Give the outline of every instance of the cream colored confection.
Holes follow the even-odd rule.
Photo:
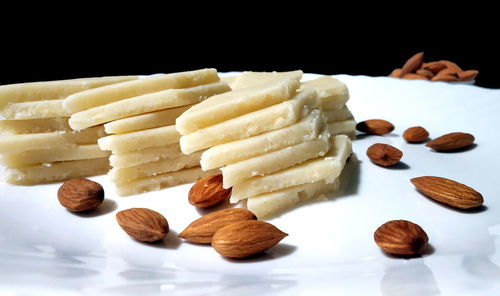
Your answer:
[[[232,88],[230,89],[234,89],[233,86],[232,86],[238,77],[238,75],[234,75],[232,76],[224,76],[220,78],[222,82],[223,81],[225,82]]]
[[[325,156],[312,159],[295,166],[270,174],[263,176],[258,176],[250,179],[243,183],[233,186],[232,190],[231,201],[233,203],[262,193],[275,191],[285,188],[309,183],[313,183],[323,179],[328,183],[333,182],[340,174],[344,166],[347,159],[352,151],[352,147],[350,139],[344,135],[340,135],[331,138],[332,142],[330,150]]]
[[[286,78],[287,79],[280,78],[270,79],[248,87],[213,96],[189,109],[176,120],[176,125],[179,132],[183,135],[189,134],[198,130],[204,128],[256,111],[287,100],[293,97],[300,84],[300,77]]]
[[[133,97],[95,107],[72,114],[69,121],[70,126],[74,129],[78,130],[119,119],[154,111],[194,104],[214,95],[230,91],[229,86],[224,82],[218,82],[178,89],[169,89],[165,90]]]
[[[341,134],[351,136],[355,131],[356,123],[353,119],[349,119],[347,120],[336,122],[332,122],[327,124],[327,128],[332,135],[339,135]]]
[[[55,182],[65,180],[72,178],[84,177],[96,175],[105,174],[110,169],[108,157],[101,158],[80,160],[66,161],[14,168],[5,168],[4,180],[9,183],[23,185],[31,185]]]
[[[104,124],[105,131],[109,134],[123,133],[141,130],[158,127],[170,125],[174,125],[176,118],[192,106],[193,105],[187,105],[153,112],[130,117],[116,120],[108,123]]]
[[[128,183],[117,184],[116,189],[116,193],[121,196],[125,196],[160,190],[161,189],[188,183],[192,183],[202,178],[210,176],[218,173],[218,170],[203,171],[200,167],[196,167],[192,168],[184,169],[174,172],[161,174],[151,177],[135,180]]]
[[[13,119],[17,120],[28,119],[49,118],[56,117],[67,117],[71,115],[62,107],[63,100],[57,100],[32,101],[28,102],[8,103],[0,111],[0,115],[7,119]]]
[[[202,169],[207,170],[217,168],[228,164],[233,163],[247,159],[306,141],[308,141],[316,138],[321,130],[325,125],[324,119],[320,109],[311,110],[311,113],[298,122],[287,127],[265,133],[255,136],[211,147],[202,154],[200,162]]]
[[[144,163],[133,167],[113,168],[109,173],[111,180],[115,183],[126,183],[138,179],[153,176],[164,173],[178,171],[185,168],[198,167],[201,153],[197,152],[189,155],[185,155],[175,158],[169,158],[147,163]]]
[[[186,154],[233,141],[243,139],[270,131],[279,129],[295,123],[309,114],[311,110],[319,107],[319,99],[315,91],[302,91],[293,98],[284,102],[225,121],[196,131],[187,135],[182,136],[180,140],[181,150]],[[181,117],[186,114],[185,112]]]
[[[330,135],[325,128],[322,133],[315,139],[303,142],[245,160],[239,162],[233,163],[221,168],[223,176],[223,188],[229,188],[235,185],[243,183],[249,179],[256,176],[264,176],[301,163],[307,160],[315,158],[319,156],[324,156],[330,147]]]
[[[59,147],[44,149],[31,150],[18,153],[9,154],[1,156],[0,161],[3,164],[8,167],[22,167],[35,164],[56,162],[61,161],[88,159],[108,157],[111,152],[101,150],[97,144],[88,144],[86,145],[79,145],[64,147]]]
[[[180,135],[176,130],[174,125],[161,127],[138,131],[127,133],[111,135],[101,138],[98,141],[100,148],[104,150],[111,150],[113,154],[119,154],[138,150],[151,147],[156,147],[179,142]]]
[[[72,146],[75,146],[79,144],[95,144],[99,138],[103,137],[105,134],[103,126],[97,126],[80,131],[62,132],[54,132],[30,134],[21,134],[4,136],[0,138],[0,153],[4,154],[19,153],[25,151],[32,150],[56,148]]]
[[[216,69],[203,69],[198,70],[149,76],[145,78],[115,84],[90,90],[84,91],[69,96],[63,101],[63,106],[69,113],[74,113],[125,99],[168,89],[190,87],[203,84],[213,83],[220,80],[217,73]]]
[[[122,153],[120,154],[112,154],[110,157],[110,164],[115,168],[120,168],[136,166],[142,164],[157,161],[164,159],[172,159],[178,157],[184,156],[180,149],[178,142],[174,143],[156,147],[145,148],[140,150]]]
[[[0,120],[0,135],[15,135],[19,134],[42,133],[60,131],[73,131],[69,126],[68,121],[69,117],[56,117],[54,118],[33,119],[19,120]]]
[[[262,83],[264,81],[271,79],[286,79],[290,78],[299,80],[299,82],[302,77],[303,73],[301,70],[294,70],[296,71],[280,72],[275,71],[271,72],[261,72],[245,71],[236,77],[231,85],[231,89],[235,90],[248,87],[253,85]]]
[[[338,177],[332,182],[328,183],[323,180],[318,181],[314,183],[309,183],[291,187],[267,193],[263,193],[247,199],[246,204],[247,209],[254,213],[258,219],[268,219],[273,217],[302,203],[316,199],[319,200],[323,199],[327,194],[338,191],[340,187],[340,182]]]
[[[46,100],[63,99],[72,94],[86,90],[111,84],[138,79],[138,76],[107,76],[103,77],[85,78],[50,81],[33,82],[4,85],[0,86],[0,108],[3,108],[6,104],[11,103]]]
[[[348,100],[349,98],[349,94],[347,86],[339,80],[334,78],[330,76],[323,76],[316,79],[306,81],[301,84],[299,91],[302,91],[306,89],[313,89],[317,91],[320,98],[322,102],[322,106],[324,110],[333,109],[342,109]]]
[[[323,110],[324,115],[327,121],[327,123],[343,121],[350,119],[353,119],[353,116],[349,109],[345,106],[341,109],[335,109]]]

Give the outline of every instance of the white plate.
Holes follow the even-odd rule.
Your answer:
[[[155,192],[123,198],[115,195],[113,186],[105,176],[91,177],[103,185],[106,191],[106,200],[97,212],[89,214],[72,214],[59,205],[55,194],[61,183],[35,186],[0,185],[0,295],[158,295],[326,295],[491,295],[500,290],[500,220],[499,174],[500,160],[498,131],[500,108],[500,91],[471,86],[436,82],[400,80],[393,78],[337,75],[349,87],[351,98],[348,104],[357,121],[373,118],[390,120],[397,127],[391,134],[383,136],[359,136],[353,143],[353,149],[359,161],[350,161],[344,173],[342,191],[326,201],[306,205],[269,221],[290,235],[279,244],[258,257],[241,261],[224,259],[210,247],[186,243],[176,237],[189,223],[205,213],[190,206],[186,199],[190,184]],[[374,243],[373,234],[378,226],[391,219],[407,219],[420,225],[429,235],[430,247],[423,256],[410,259],[397,258],[384,254]],[[436,175],[456,180],[474,188],[483,194],[486,204],[478,210],[458,211],[430,200],[415,190],[409,179],[421,175]],[[131,239],[120,229],[115,220],[115,212],[131,207],[147,207],[162,213],[170,223],[171,231],[162,243],[152,244],[140,243]],[[449,132],[460,131],[474,134],[476,145],[466,151],[451,153],[435,153],[423,144],[407,144],[401,136],[405,129],[417,125],[425,127],[433,138]],[[365,154],[367,147],[376,142],[388,143],[402,150],[404,154],[401,164],[394,168],[383,168],[372,164]],[[305,74],[304,79],[315,78],[315,74]]]

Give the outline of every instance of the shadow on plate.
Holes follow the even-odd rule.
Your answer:
[[[68,211],[75,215],[85,218],[90,218],[105,215],[114,211],[118,208],[118,207],[117,203],[113,200],[108,199],[104,199],[97,209],[88,211],[80,212],[74,212]]]

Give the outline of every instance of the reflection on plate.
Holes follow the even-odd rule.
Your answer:
[[[74,294],[125,295],[201,295],[313,295],[317,294],[364,295],[490,295],[500,289],[500,221],[497,183],[500,160],[497,147],[500,143],[494,127],[500,112],[500,91],[467,85],[376,77],[335,75],[348,85],[351,97],[348,106],[358,121],[374,118],[386,119],[397,126],[392,133],[384,136],[359,135],[353,142],[354,157],[350,159],[343,174],[341,191],[332,195],[325,201],[306,204],[272,220],[273,224],[289,234],[282,242],[265,253],[247,260],[232,260],[221,257],[209,246],[199,246],[181,241],[176,235],[204,212],[195,209],[186,201],[190,184],[131,197],[119,198],[106,176],[91,177],[106,189],[106,201],[96,213],[72,214],[58,204],[56,193],[60,183],[35,186],[14,186],[1,183],[0,193],[0,295],[70,295]],[[378,226],[391,219],[407,219],[420,225],[428,233],[431,249],[420,257],[408,259],[397,258],[382,253],[373,241],[373,233]],[[408,179],[425,174],[450,178],[475,188],[484,195],[485,205],[476,211],[459,211],[440,205],[417,192]],[[152,244],[139,243],[127,237],[115,222],[115,212],[132,207],[147,207],[162,213],[169,222],[171,231],[163,242]],[[433,138],[449,132],[460,131],[474,134],[477,144],[465,151],[450,153],[433,152],[422,144],[407,144],[401,136],[405,129],[417,125],[425,127]],[[403,151],[402,164],[392,168],[382,168],[371,163],[364,152],[373,143],[388,143]],[[316,78],[316,74],[304,74],[305,79]]]

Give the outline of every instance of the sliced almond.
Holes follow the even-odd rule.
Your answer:
[[[411,183],[421,192],[425,195],[433,199],[459,209],[466,209],[481,206],[483,203],[483,198],[481,194],[472,188],[452,180],[440,177],[430,176],[423,176],[411,179]]]

